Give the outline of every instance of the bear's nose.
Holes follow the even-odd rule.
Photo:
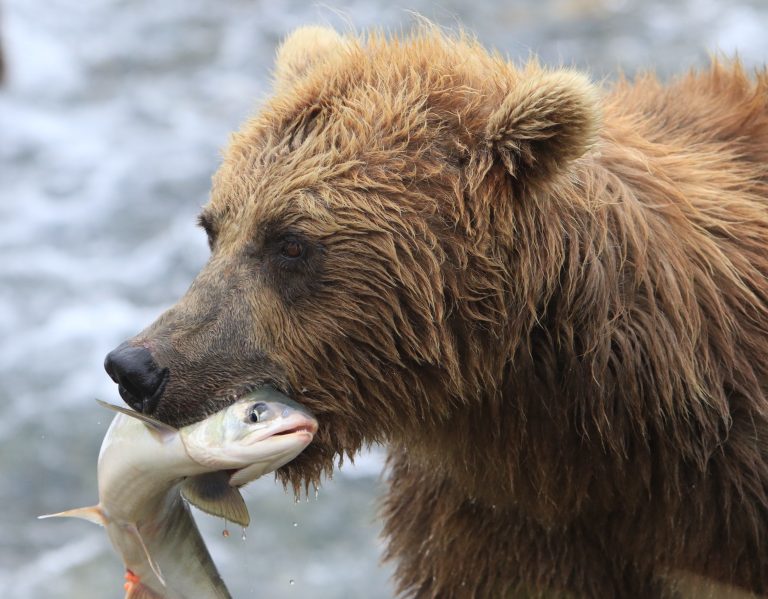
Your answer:
[[[154,411],[166,385],[169,375],[168,369],[159,367],[148,349],[131,345],[126,341],[108,354],[105,359],[104,366],[107,373],[118,386],[118,391],[125,402],[135,410],[145,413],[150,413]]]

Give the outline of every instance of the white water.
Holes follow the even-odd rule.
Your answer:
[[[487,44],[522,59],[532,50],[549,62],[589,66],[597,79],[621,66],[628,73],[651,66],[666,74],[705,63],[708,49],[737,50],[750,67],[768,59],[768,3],[760,1],[670,0],[550,0],[506,2],[437,3],[423,0],[403,6],[381,1],[332,3],[333,8],[306,8],[305,3],[229,0],[0,0],[10,80],[0,92],[0,497],[0,597],[13,599],[121,597],[122,571],[102,532],[81,521],[36,521],[36,515],[91,503],[95,500],[95,459],[109,418],[92,399],[120,400],[100,364],[107,351],[145,326],[183,292],[208,255],[203,234],[193,225],[227,136],[268,92],[268,73],[278,39],[296,25],[321,21],[337,25],[408,27],[410,8],[451,27],[462,22]],[[270,479],[258,481],[246,493],[253,521],[245,542],[236,533],[222,538],[223,523],[201,515],[199,519],[214,556],[235,597],[390,598],[389,568],[376,565],[381,551],[373,505],[380,491],[381,452],[366,455],[323,486],[317,499],[298,504]]]

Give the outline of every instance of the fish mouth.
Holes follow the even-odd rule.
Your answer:
[[[311,443],[318,428],[316,421],[312,418],[303,414],[294,414],[285,418],[271,434],[260,441],[270,448],[268,454],[261,460],[240,468],[226,470],[230,486],[239,487],[244,485],[267,473],[275,470],[293,459]]]
[[[317,424],[313,425],[305,425],[299,426],[286,430],[278,432],[271,436],[283,436],[290,435],[296,433],[307,433],[313,436],[317,430]]]
[[[270,437],[283,436],[299,433],[309,434],[313,438],[318,428],[317,422],[313,419],[307,416],[300,414],[294,414],[284,419]]]

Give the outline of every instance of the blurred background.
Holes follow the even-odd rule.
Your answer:
[[[706,63],[709,51],[738,52],[749,68],[768,61],[768,2],[764,0],[477,0],[461,2],[366,0],[312,4],[297,1],[221,0],[0,0],[0,22],[7,72],[0,96],[0,598],[121,598],[122,569],[102,530],[82,521],[36,521],[35,516],[96,502],[95,457],[110,418],[93,400],[121,401],[101,365],[106,352],[144,327],[181,295],[208,256],[204,234],[193,225],[228,136],[269,94],[269,74],[277,44],[296,25],[324,22],[340,29],[376,26],[397,31],[413,26],[412,10],[450,28],[465,26],[485,43],[520,61],[535,52],[547,63],[573,65],[589,70],[597,80],[653,68],[665,77]],[[375,448],[322,484],[318,496],[298,503],[268,476],[245,491],[253,522],[245,539],[235,527],[225,539],[222,521],[197,513],[214,558],[235,597],[391,598],[390,566],[378,564],[382,548],[375,511],[382,489],[383,450]]]

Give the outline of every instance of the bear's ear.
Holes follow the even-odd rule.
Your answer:
[[[559,173],[563,172],[571,161],[583,155],[595,141],[600,115],[598,92],[585,76],[572,71],[562,70],[550,72],[523,72],[520,79],[488,117],[479,158],[474,162],[477,169],[473,176],[483,178],[495,163],[500,162],[509,175],[518,183],[535,187],[545,185]]]
[[[278,50],[275,66],[274,77],[277,87],[284,89],[288,88],[307,74],[315,66],[342,52],[347,44],[346,40],[331,28],[316,26],[306,26],[297,29],[287,37]]]

